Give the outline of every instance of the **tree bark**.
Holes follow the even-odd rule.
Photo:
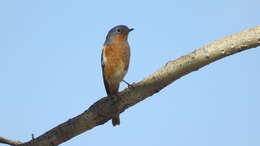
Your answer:
[[[112,107],[117,107],[120,113],[130,107],[160,91],[163,88],[170,84],[176,80],[193,71],[196,71],[204,66],[209,64],[217,60],[233,54],[242,51],[260,46],[260,26],[241,32],[235,34],[219,40],[213,42],[186,55],[181,57],[174,61],[170,61],[158,70],[141,81],[122,91],[118,95],[118,100],[115,101],[108,97],[104,97],[99,100],[90,107],[83,113],[61,124],[38,137],[28,142],[21,144],[17,144],[20,146],[55,146],[64,142],[82,133],[106,122],[111,119],[112,115],[117,111]]]

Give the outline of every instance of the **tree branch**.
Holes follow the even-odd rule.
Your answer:
[[[196,50],[185,56],[183,56],[178,59],[174,61],[170,61],[164,66],[152,74],[147,77],[143,80],[135,84],[131,87],[124,90],[119,93],[119,99],[115,101],[108,97],[104,97],[92,105],[91,107],[81,114],[61,124],[38,137],[33,140],[18,146],[54,146],[62,143],[82,133],[106,122],[111,119],[112,115],[116,112],[113,108],[116,104],[119,109],[120,113],[121,112],[150,96],[160,91],[160,90],[176,80],[189,73],[193,71],[196,71],[200,68],[213,62],[217,60],[241,51],[260,46],[260,26],[241,32],[235,34],[214,42]]]
[[[0,143],[2,143],[10,145],[17,145],[22,144],[22,142],[8,139],[3,137],[0,137]]]

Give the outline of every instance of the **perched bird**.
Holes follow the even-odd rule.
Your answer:
[[[101,58],[103,79],[106,91],[108,96],[115,97],[117,95],[120,83],[122,81],[128,70],[130,57],[130,48],[128,42],[128,36],[129,32],[133,30],[131,27],[131,29],[124,25],[118,25],[111,29],[107,34],[105,42],[103,46]],[[112,122],[113,126],[120,125],[120,122],[119,113],[118,113],[112,117]]]

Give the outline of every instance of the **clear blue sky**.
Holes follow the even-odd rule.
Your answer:
[[[213,41],[260,24],[260,1],[256,0],[178,1],[145,1],[133,0],[125,2],[112,0],[106,1],[71,1],[59,0],[55,1],[47,0],[17,0],[9,1],[0,1],[0,112],[1,116],[0,125],[0,136],[25,141],[30,140],[32,132],[38,136],[57,125],[81,113],[97,100],[106,95],[102,79],[100,63],[101,50],[107,31],[112,27],[119,24],[124,24],[136,29],[129,35],[129,40],[132,50],[131,62],[128,74],[125,79],[130,82],[138,82],[162,66],[169,60],[173,60]],[[82,134],[61,145],[63,146],[79,146],[96,145],[131,146],[135,145],[164,146],[259,146],[260,128],[260,94],[259,90],[260,84],[260,48],[258,47],[220,60],[186,76],[180,79],[158,93],[124,112],[121,116],[121,126],[113,128],[110,121]],[[127,86],[122,84],[121,89]]]

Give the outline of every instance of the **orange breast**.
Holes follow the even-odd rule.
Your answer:
[[[127,71],[129,63],[130,52],[128,43],[121,43],[123,44],[111,45],[106,45],[103,51],[104,51],[103,57],[104,65],[104,73],[106,77],[107,80],[115,78],[122,78],[119,80],[122,80],[124,76]]]

